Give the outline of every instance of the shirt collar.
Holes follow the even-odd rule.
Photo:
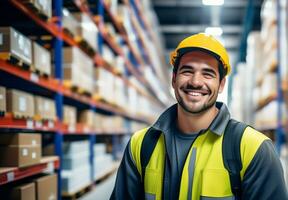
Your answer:
[[[219,112],[210,125],[208,129],[209,130],[219,136],[221,136],[224,132],[227,125],[230,119],[230,115],[229,111],[227,107],[224,103],[218,102],[216,102],[216,106],[219,110]],[[161,131],[165,134],[171,130],[171,124],[175,123],[176,122],[177,112],[177,104],[174,104],[162,113],[156,122],[154,123],[153,128],[157,129]]]

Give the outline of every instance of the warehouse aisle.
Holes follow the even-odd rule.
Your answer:
[[[85,195],[84,197],[80,198],[80,200],[95,200],[96,198],[100,200],[108,200],[111,194],[116,178],[116,174],[117,174],[116,172],[113,174],[106,180],[102,183],[98,184],[95,189]]]

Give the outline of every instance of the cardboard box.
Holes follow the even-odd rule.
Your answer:
[[[116,101],[115,96],[115,86],[114,81],[115,83],[115,77],[113,74],[106,70],[98,67],[94,71],[94,80],[96,80],[96,83],[94,83],[94,92],[98,94],[100,97],[109,102],[115,103],[114,102]],[[107,92],[108,91],[110,92]]]
[[[10,197],[11,200],[36,200],[36,195],[35,184],[33,183],[26,183],[28,184],[23,184],[15,187],[11,190]]]
[[[6,89],[4,87],[0,87],[0,112],[6,112]]]
[[[41,146],[0,146],[0,167],[25,167],[40,163],[41,156]]]
[[[85,140],[81,141],[69,142],[64,142],[62,146],[63,150],[63,154],[64,154],[66,158],[74,156],[76,154],[85,153],[89,152],[89,141]]]
[[[42,14],[48,18],[51,18],[52,16],[52,0],[21,0],[24,1],[26,3],[34,4],[32,5]]]
[[[7,91],[7,96],[6,100],[7,104],[7,110],[8,112],[12,112],[14,116],[19,117],[28,117],[33,118],[35,113],[34,106],[34,98],[31,94],[14,89],[12,89]]]
[[[80,24],[77,28],[77,35],[81,36],[95,51],[98,50],[98,29],[96,25],[86,13],[75,13],[74,16],[80,23]]]
[[[71,193],[75,192],[91,183],[91,173],[90,175],[91,170],[91,166],[88,164],[82,166],[72,170],[62,170],[62,174],[61,172],[62,178],[62,192]]]
[[[37,134],[21,133],[16,134],[10,133],[1,133],[0,147],[1,146],[31,146],[35,147],[37,146],[41,146],[41,134]]]
[[[102,131],[103,127],[103,117],[104,119],[103,115],[99,114],[100,113],[95,113],[94,120],[94,127],[96,130],[97,131]]]
[[[36,96],[35,99],[35,115],[40,118],[42,119],[55,121],[56,119],[56,108],[55,101],[54,101],[50,99],[38,96]]]
[[[49,51],[36,43],[37,42],[33,42],[33,67],[37,70],[46,75],[51,76],[51,72],[52,68],[51,63],[51,55]]]
[[[63,60],[64,64],[73,64],[77,65],[77,68],[80,68],[83,73],[88,74],[92,76],[93,72],[93,69],[94,65],[93,60],[77,47],[67,47],[63,48]]]
[[[52,0],[34,0],[35,4],[39,9],[39,11],[47,17],[50,18],[52,17]]]
[[[93,128],[94,126],[94,119],[95,113],[91,110],[85,110],[80,113],[80,117],[79,122],[89,127]]]
[[[11,27],[0,27],[0,58],[8,59],[7,55],[9,54],[22,61],[28,65],[31,65],[32,61],[32,45],[31,40],[20,33],[13,28]]]
[[[63,109],[63,120],[64,124],[71,125],[76,125],[77,118],[76,115],[77,111],[75,107],[65,105]]]
[[[55,174],[51,175],[49,175],[38,178],[35,180],[36,190],[36,199],[39,200],[57,200],[57,194],[58,196],[57,189],[57,184],[58,186],[57,179],[57,175]]]
[[[70,31],[71,35],[72,33],[74,37],[75,36],[77,35],[77,27],[79,26],[79,22],[78,21],[68,10],[69,9],[64,8],[62,11],[62,24],[63,28],[64,28]]]
[[[89,160],[89,152],[82,152],[84,153],[79,153],[75,154],[75,157],[73,154],[73,157],[68,157],[64,156],[62,162],[62,169],[66,170],[70,170],[76,169],[84,165],[89,165],[90,161]]]

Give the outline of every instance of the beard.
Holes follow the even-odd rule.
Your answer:
[[[210,90],[205,89],[209,92],[204,96],[209,95],[208,100],[201,100],[206,102],[200,102],[201,104],[197,106],[193,106],[189,105],[189,102],[185,102],[184,97],[183,98],[180,94],[180,92],[175,92],[175,95],[179,105],[180,105],[182,109],[186,111],[187,113],[196,114],[202,113],[208,110],[214,106],[216,102],[217,98],[217,93],[219,89],[218,87],[218,90],[214,92],[210,92],[212,91]],[[182,87],[179,89],[184,93],[185,90],[204,90],[201,88],[196,88],[190,85],[186,85],[188,86]],[[199,102],[192,102],[192,104],[196,104]]]

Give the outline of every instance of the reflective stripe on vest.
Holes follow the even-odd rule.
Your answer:
[[[217,198],[220,199],[233,199],[233,195],[230,186],[229,174],[228,173],[224,166],[222,156],[222,145],[223,135],[219,136],[209,131],[198,136],[190,149],[183,168],[182,173],[179,196],[179,200],[190,199],[196,200]],[[144,180],[145,199],[150,199],[161,200],[162,196],[165,156],[165,147],[164,134],[161,135],[156,145],[146,169]],[[241,158],[243,166],[240,174],[242,179],[246,170],[262,142],[268,138],[250,127],[247,127],[242,137],[241,144]],[[142,174],[140,154],[141,147],[144,136],[148,129],[147,128],[137,132],[132,136],[130,145],[132,157],[141,176]]]

